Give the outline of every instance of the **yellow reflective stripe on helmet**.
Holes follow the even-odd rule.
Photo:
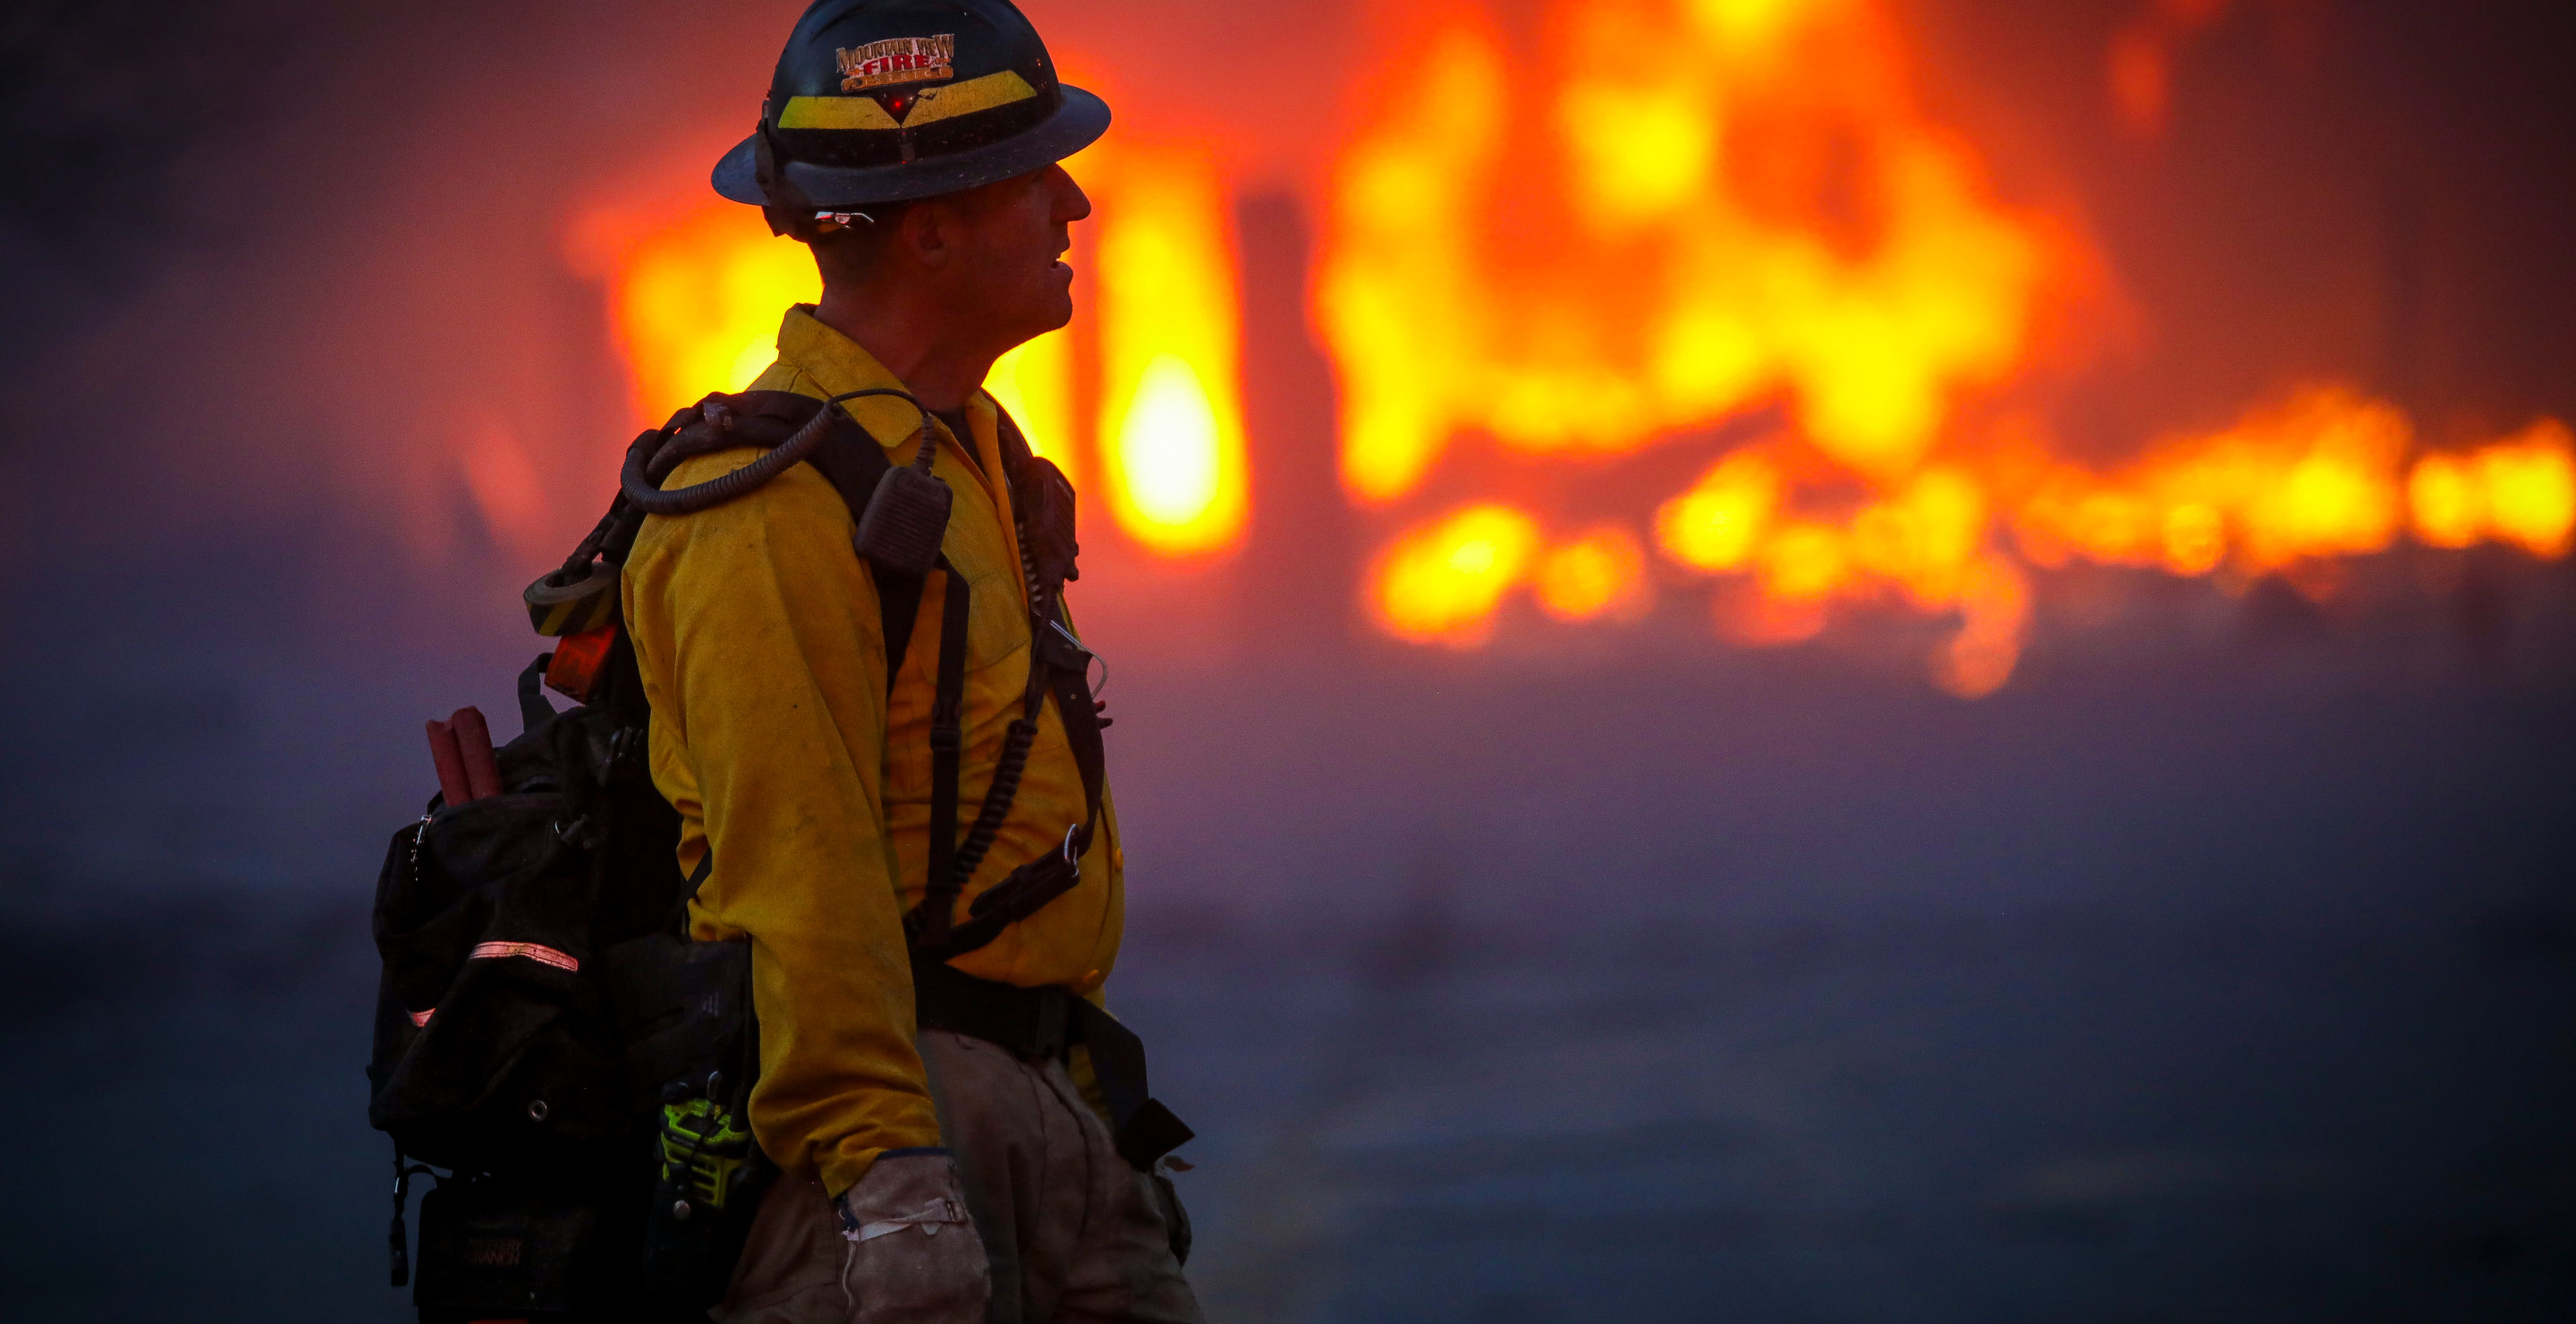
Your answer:
[[[918,103],[903,123],[909,127],[995,108],[1036,97],[1036,91],[1018,72],[1006,70],[998,73],[944,86],[923,88],[918,94]]]
[[[883,130],[912,127],[1019,102],[1036,96],[1036,90],[1017,72],[1008,70],[958,83],[921,89],[909,115],[899,124],[873,96],[801,96],[789,98],[775,125],[780,129]]]
[[[900,127],[878,102],[867,96],[791,97],[780,114],[776,127],[781,129],[892,130]]]

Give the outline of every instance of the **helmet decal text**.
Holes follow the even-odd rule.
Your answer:
[[[954,34],[943,34],[934,36],[892,38],[837,50],[838,66],[842,74],[841,89],[846,93],[885,85],[944,80],[953,77]]]

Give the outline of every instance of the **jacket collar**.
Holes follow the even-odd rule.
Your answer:
[[[909,389],[861,345],[817,318],[813,304],[792,305],[782,321],[777,342],[779,358],[827,397],[865,388]],[[935,415],[933,425],[942,440],[942,470],[954,466],[979,488],[1015,563],[1018,552],[1015,523],[1000,513],[1010,509],[1010,497],[998,445],[998,428],[991,400],[979,389],[968,398],[965,411],[972,436],[958,439]],[[917,445],[922,413],[905,399],[889,396],[871,396],[842,403],[896,464],[909,463]]]

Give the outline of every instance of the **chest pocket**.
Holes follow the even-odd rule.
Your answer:
[[[988,526],[956,530],[945,545],[950,564],[965,578],[971,595],[967,635],[967,705],[969,721],[981,721],[988,705],[1007,706],[1016,702],[1024,678],[1015,667],[1006,687],[989,695],[981,691],[1005,678],[986,675],[1029,648],[1014,568],[1010,564],[1006,547]],[[928,643],[926,648],[916,645],[925,683],[934,679],[939,625],[933,614],[917,624],[915,640]],[[936,613],[939,603],[926,601],[925,610]]]

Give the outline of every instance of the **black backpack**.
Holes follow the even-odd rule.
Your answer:
[[[538,580],[525,595],[533,625],[558,643],[518,678],[523,732],[497,752],[502,794],[453,805],[434,798],[421,819],[395,832],[380,876],[372,924],[383,967],[370,1068],[370,1122],[395,1141],[392,1283],[411,1277],[404,1218],[409,1178],[427,1172],[438,1184],[424,1199],[415,1299],[425,1324],[503,1317],[569,1321],[695,1319],[722,1295],[760,1197],[777,1171],[750,1139],[745,1107],[758,1065],[748,942],[689,942],[685,904],[713,863],[684,878],[675,863],[680,820],[652,785],[646,759],[648,704],[618,613],[620,570],[647,513],[683,514],[746,495],[796,462],[814,463],[848,502],[881,604],[889,686],[906,653],[928,573],[948,568],[938,551],[950,493],[928,473],[935,440],[926,410],[915,464],[899,469],[835,401],[759,391],[707,397],[630,446],[617,499],[560,570]],[[957,838],[956,766],[967,593],[954,581],[943,615],[934,720],[934,853],[927,901],[906,923],[916,960],[936,963],[976,947],[1070,888],[1099,814],[1102,748],[1084,676],[1091,658],[1062,626],[1059,588],[1073,573],[1072,488],[1001,416],[1032,603],[1042,604],[1029,693],[985,802],[962,842]],[[1055,696],[1089,794],[1090,818],[1065,850],[1028,863],[979,898],[965,923],[947,924],[955,898],[1007,813],[1037,727],[1038,704]],[[747,445],[770,453],[713,482],[665,493],[658,482],[686,457]],[[547,685],[580,702],[560,713],[541,694]]]

